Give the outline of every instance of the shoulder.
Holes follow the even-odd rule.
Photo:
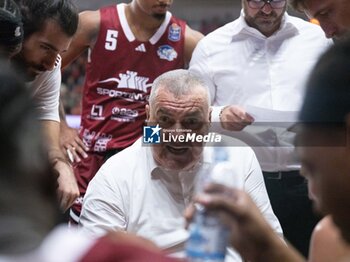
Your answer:
[[[202,47],[205,46],[206,50],[209,52],[214,52],[226,47],[230,44],[235,33],[235,29],[237,25],[237,20],[232,22],[231,22],[213,31],[204,37],[199,43]]]
[[[125,3],[121,3],[119,4],[115,4],[102,7],[98,10],[97,10],[100,16],[101,20],[106,19],[115,19],[120,16],[119,15],[120,13],[124,13],[125,11],[126,4]]]
[[[186,26],[187,24],[187,22],[186,21],[175,16],[170,12],[169,13],[171,16],[169,23],[174,23],[174,22],[182,26]]]
[[[142,147],[140,139],[139,141],[138,139],[135,143],[121,151],[117,153],[108,159],[105,163],[105,165],[109,166],[113,166],[118,164],[122,162],[123,164],[124,162],[124,166],[136,165],[138,161],[136,161],[144,151]]]
[[[317,244],[324,243],[329,241],[328,245],[329,244],[335,241],[338,242],[339,240],[339,231],[335,225],[334,224],[330,216],[326,216],[317,224],[314,230],[312,235],[313,241],[317,241]]]
[[[88,10],[90,11],[84,11],[79,14],[79,26],[78,31],[80,34],[83,33],[89,36],[96,35],[99,29],[100,25],[101,15],[100,10],[96,10],[92,11]]]
[[[314,37],[318,37],[321,39],[327,40],[323,31],[320,26],[317,25],[309,22],[297,17],[292,16],[288,16],[288,22],[290,23],[297,28],[300,34],[305,35],[310,35]]]
[[[99,24],[101,15],[101,10],[103,10],[104,9],[101,9],[97,10],[89,10],[83,11],[80,13],[79,14],[79,22],[83,22],[84,24],[91,25]]]
[[[197,42],[203,37],[203,34],[200,32],[191,28],[185,21],[173,15],[169,12],[171,15],[171,17],[169,23],[171,25],[174,23],[178,24],[182,29],[185,33],[185,40],[187,41],[189,40]]]
[[[299,50],[307,49],[310,55],[315,55],[317,57],[333,44],[332,40],[326,38],[325,34],[321,27],[299,18],[291,16],[288,17],[288,22],[292,24],[296,28],[298,33],[290,41],[294,42],[295,46],[300,46]]]
[[[112,183],[116,182],[117,183],[131,179],[135,176],[139,176],[139,172],[137,172],[138,167],[142,167],[143,161],[147,161],[147,154],[146,149],[148,148],[142,146],[141,140],[139,138],[135,143],[118,153],[117,153],[111,157],[103,164],[98,172],[95,176],[96,180],[108,180]]]
[[[202,38],[204,37],[202,33],[191,28],[187,25],[186,26],[185,34],[185,38],[186,46],[188,46],[192,49],[191,52],[192,52],[195,47]],[[191,46],[188,45],[191,44]]]
[[[171,20],[170,18],[169,24],[177,23],[185,32],[185,40],[188,41],[194,41],[196,44],[202,37],[203,39],[203,34],[200,32],[191,28],[188,24],[187,26],[187,22],[172,15],[171,16]]]
[[[335,261],[339,261],[346,256],[350,255],[350,247],[342,238],[340,234],[339,230],[333,222],[331,216],[327,216],[318,223],[313,232],[311,240],[309,258],[310,256],[310,262]]]

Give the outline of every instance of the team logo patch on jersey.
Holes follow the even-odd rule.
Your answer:
[[[177,58],[177,53],[174,49],[174,48],[168,45],[163,45],[158,48],[157,53],[160,58],[165,60],[172,61]]]
[[[137,110],[135,110],[127,108],[114,107],[112,110],[112,114],[111,119],[114,120],[121,122],[135,122],[135,121],[139,114]]]
[[[145,93],[147,93],[149,88],[151,88],[152,84],[153,83],[147,83],[149,82],[149,78],[148,77],[138,76],[138,72],[128,70],[125,74],[123,73],[119,73],[119,78],[112,77],[112,78],[105,79],[98,82],[99,83],[113,83],[113,82],[117,84],[117,88],[124,88],[133,89],[141,91]]]
[[[170,25],[168,35],[168,39],[171,41],[176,42],[180,40],[181,38],[181,27],[175,23],[174,23]]]

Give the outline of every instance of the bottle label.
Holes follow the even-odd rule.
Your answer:
[[[198,212],[195,219],[194,223],[191,224],[189,229],[190,231],[190,236],[188,242],[187,240],[186,249],[187,257],[190,258],[207,261],[224,261],[226,250],[228,231],[220,222],[216,216],[203,212]]]

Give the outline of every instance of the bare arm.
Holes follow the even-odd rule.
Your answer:
[[[62,68],[66,67],[69,64],[73,61],[87,49],[92,48],[96,40],[99,31],[100,19],[100,14],[99,9],[95,11],[84,11],[79,14],[79,23],[77,32],[75,35],[68,51],[62,55]],[[66,149],[67,154],[71,154],[73,161],[77,162],[81,161],[80,157],[86,158],[87,156],[86,152],[88,149],[80,138],[78,134],[77,130],[69,127],[66,121],[64,109],[61,102],[60,105],[60,127],[61,131],[60,138],[60,145]]]
[[[60,130],[59,123],[55,121],[47,120],[42,120],[41,122],[46,141],[48,152],[50,162],[53,164],[55,170],[59,173],[58,182],[59,187],[58,187],[57,191],[62,210],[66,210],[73,204],[75,200],[79,195],[79,191],[75,177],[71,166],[64,156],[59,146],[59,138]]]
[[[199,41],[200,40],[204,37],[203,34],[198,31],[192,29],[188,26],[186,26],[185,39],[185,50],[184,54],[185,58],[185,63],[188,65],[191,59],[193,51]]]
[[[100,21],[100,14],[99,9],[95,11],[84,11],[79,14],[79,22],[78,29],[73,39],[68,51],[63,54],[62,55],[63,60],[62,64],[62,68],[64,68],[68,65],[83,53],[88,47],[92,48],[96,40],[99,31]]]

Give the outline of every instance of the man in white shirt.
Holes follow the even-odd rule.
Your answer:
[[[168,141],[179,135],[184,135],[188,132],[200,136],[208,133],[211,112],[208,93],[206,87],[201,80],[186,70],[175,70],[164,74],[155,80],[150,96],[149,104],[146,108],[148,124],[155,133],[160,129],[167,142],[149,145],[143,144],[141,138],[128,148],[110,158],[101,168],[89,185],[84,200],[80,223],[84,230],[99,235],[104,233],[108,230],[120,230],[134,233],[152,240],[164,250],[174,255],[183,256],[184,243],[188,237],[188,233],[184,228],[183,212],[192,199],[194,189],[195,179],[207,163],[212,163],[213,147],[205,146],[199,142],[188,141],[182,142]],[[237,147],[229,147],[230,175],[220,182],[243,189],[248,192],[276,232],[282,236],[281,227],[271,208],[259,165],[253,151],[248,147]],[[229,249],[228,261],[241,261],[240,257],[233,250]]]
[[[344,244],[350,244],[350,146],[349,142],[350,118],[350,76],[349,72],[350,64],[350,40],[338,42],[322,56],[313,69],[306,85],[305,97],[298,118],[300,122],[291,129],[296,132],[295,144],[302,166],[301,173],[309,182],[309,191],[314,203],[315,210],[323,214],[330,214],[334,223],[338,228],[341,239],[336,240],[330,231],[326,236],[327,243],[332,237],[334,243],[321,246],[322,250],[317,255],[324,254],[320,259],[312,260],[311,255],[307,261],[324,261],[341,262],[350,261],[349,253],[345,252],[338,253],[339,248],[344,248]],[[216,212],[221,212],[231,231],[232,243],[247,261],[274,261],[305,262],[306,260],[295,251],[292,246],[282,245],[276,235],[262,218],[260,212],[244,192],[219,185],[212,185],[207,187],[205,193],[195,199],[199,203],[203,205],[208,209],[214,208]],[[188,219],[193,215],[193,210],[189,209],[186,215]]]
[[[61,205],[63,211],[71,206],[77,197],[79,193],[77,185],[72,168],[60,149],[59,142],[59,116],[58,112],[59,96],[61,81],[61,74],[60,70],[61,60],[60,54],[68,49],[73,36],[77,29],[78,23],[78,14],[76,9],[72,3],[68,0],[51,1],[43,0],[29,0],[20,2],[20,7],[22,15],[24,31],[24,39],[21,51],[13,57],[11,61],[20,69],[23,74],[32,94],[35,104],[39,119],[42,125],[49,157],[52,164],[59,174],[58,178],[58,188],[57,192]]]
[[[265,120],[276,123],[278,114],[282,116],[280,125],[295,121],[295,116],[301,104],[304,91],[304,82],[309,72],[320,54],[330,45],[331,41],[325,38],[321,28],[297,18],[289,16],[286,12],[287,4],[285,0],[242,0],[243,9],[239,18],[213,32],[200,41],[194,52],[190,65],[190,70],[202,76],[209,87],[213,109],[212,120],[218,131],[228,135],[240,137],[254,149],[263,171],[266,185],[273,209],[280,221],[286,238],[307,255],[308,244],[311,232],[317,220],[313,215],[304,179],[299,176],[300,165],[294,153],[293,140],[293,135],[282,128],[255,126]]]

